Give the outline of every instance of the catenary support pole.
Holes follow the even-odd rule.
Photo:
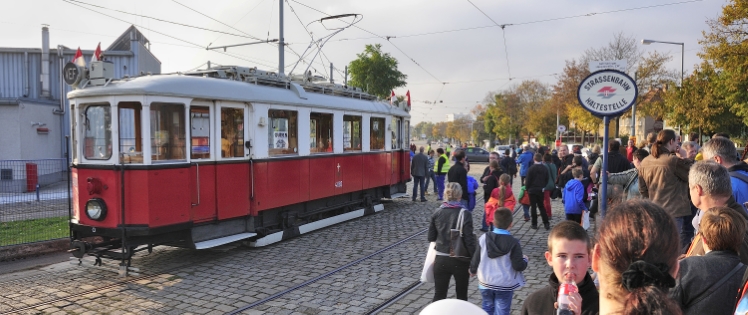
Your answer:
[[[279,75],[284,75],[284,31],[283,10],[284,4],[283,6],[283,0],[279,1],[279,43],[278,47],[279,51],[279,66],[278,71]]]

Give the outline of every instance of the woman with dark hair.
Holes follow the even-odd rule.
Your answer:
[[[444,192],[445,201],[432,215],[428,231],[428,242],[435,242],[436,257],[434,263],[434,296],[433,301],[441,300],[446,298],[451,278],[455,278],[456,299],[466,300],[469,282],[469,274],[470,258],[450,257],[451,229],[460,229],[457,223],[463,208],[460,202],[463,194],[461,185],[452,181],[446,185]],[[471,258],[476,249],[476,238],[473,232],[472,212],[465,210],[462,226],[464,244]]]
[[[657,314],[661,315],[672,314],[682,314],[680,307],[668,295],[668,290],[675,286],[674,275],[678,273],[679,237],[673,218],[659,206],[646,200],[629,200],[610,210],[599,228],[597,238],[598,242],[593,249],[592,260],[592,267],[598,274],[600,286],[600,305],[599,314]]]
[[[690,168],[693,164],[693,160],[680,158],[675,155],[678,145],[676,141],[676,133],[672,130],[661,130],[651,150],[651,155],[647,157],[640,163],[638,185],[642,198],[648,199],[665,209],[675,220],[678,230],[681,235],[681,249],[691,242],[691,236],[683,229],[685,218],[691,215],[691,203],[689,199],[688,176]]]

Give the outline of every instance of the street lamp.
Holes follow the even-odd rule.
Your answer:
[[[684,72],[684,43],[680,42],[676,42],[662,41],[654,40],[642,39],[641,43],[644,45],[648,45],[654,43],[659,43],[677,45],[681,45],[682,49],[681,78],[681,85],[682,87]]]
[[[676,45],[680,45],[682,49],[681,60],[681,88],[683,83],[684,77],[684,43],[682,42],[676,42],[662,41],[654,40],[642,39],[641,43],[644,45],[648,45],[654,43],[658,43]],[[679,126],[679,128],[679,134],[681,131]]]

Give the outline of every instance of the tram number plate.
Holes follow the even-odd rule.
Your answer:
[[[343,182],[341,181],[336,181],[335,183],[335,187],[337,188],[341,188],[343,186]]]

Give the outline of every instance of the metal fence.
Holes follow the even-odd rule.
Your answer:
[[[70,196],[68,188],[68,163],[66,159],[44,159],[40,160],[0,160],[0,247],[5,246],[29,243],[67,237],[70,233],[68,228]]]

